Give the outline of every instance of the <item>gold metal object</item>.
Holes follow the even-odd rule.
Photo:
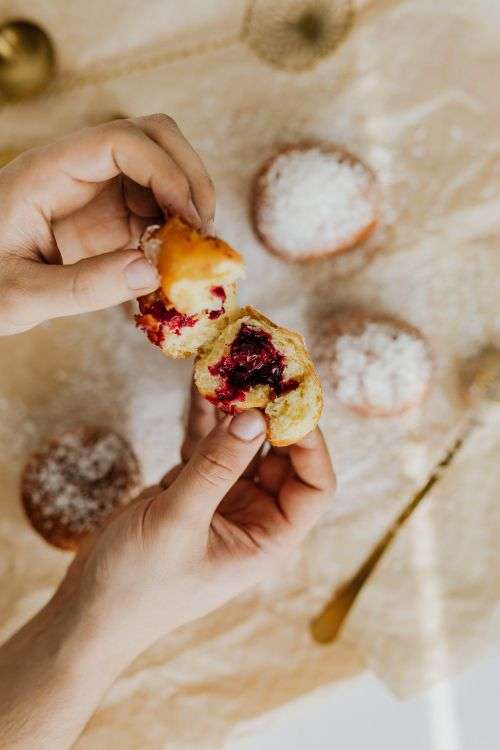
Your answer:
[[[408,504],[401,512],[353,577],[337,591],[332,599],[317,618],[312,621],[311,630],[313,637],[318,643],[329,643],[337,637],[347,616],[363,586],[394,539],[398,531],[438,480],[441,476],[444,469],[448,466],[463,443],[470,429],[466,429],[448,452],[443,460],[437,465],[424,486],[416,493]]]
[[[471,401],[482,400],[500,401],[500,350],[493,347],[487,347],[477,356],[469,360],[465,365],[462,372],[462,381],[466,391],[466,395]]]
[[[473,416],[475,409],[473,409],[471,418],[459,437],[441,462],[437,465],[427,482],[415,495],[399,515],[354,576],[336,591],[333,597],[320,614],[311,623],[311,632],[315,641],[322,644],[330,643],[336,639],[356,599],[367,580],[405,522],[439,479],[463,444],[474,424]],[[462,376],[469,396],[474,401],[474,407],[492,401],[500,402],[500,350],[489,347],[467,363]]]
[[[22,153],[24,149],[14,148],[4,148],[0,150],[0,168],[6,165],[20,154]]]
[[[0,27],[0,95],[7,100],[18,100],[27,98],[41,92],[53,78],[55,70],[55,58],[53,46],[49,37],[39,26],[27,21],[18,20],[9,22]]]
[[[352,0],[263,0],[253,0],[248,10],[243,30],[243,38],[260,58],[278,68],[294,71],[303,71],[314,67],[319,61],[332,53],[346,36],[353,23],[355,14]]]
[[[167,44],[139,55],[124,55],[100,65],[58,76],[47,91],[47,96],[54,96],[88,86],[93,86],[124,77],[220,50],[243,43],[248,43],[260,57],[278,68],[300,71],[310,68],[334,50],[347,34],[354,20],[353,0],[261,0],[250,0],[244,23],[240,31],[223,37],[207,39],[191,45],[173,46]],[[37,93],[46,88],[55,74],[55,58],[52,43],[44,31],[28,21],[14,21],[0,26],[0,99],[14,101]]]

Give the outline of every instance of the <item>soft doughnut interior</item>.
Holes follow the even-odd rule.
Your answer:
[[[268,437],[274,445],[287,445],[299,439],[313,429],[318,422],[322,406],[321,388],[313,366],[300,335],[274,324],[253,308],[247,307],[242,310],[238,318],[224,328],[221,334],[198,358],[195,369],[195,382],[200,392],[220,409],[233,414],[250,408],[262,408],[268,420]]]
[[[243,259],[228,244],[215,237],[205,237],[177,217],[171,217],[163,227],[155,226],[147,229],[141,241],[141,246],[146,256],[158,269],[162,286],[155,292],[139,299],[140,314],[135,317],[137,326],[146,333],[151,342],[160,347],[165,354],[176,358],[189,356],[197,352],[198,348],[216,337],[227,323],[235,309],[236,281],[245,274]]]
[[[236,307],[236,292],[235,285],[230,285],[224,289],[224,297],[217,296],[219,307],[214,309],[205,309],[197,314],[185,314],[178,311],[165,297],[161,289],[138,300],[140,312],[135,318],[137,327],[144,331],[152,343],[161,348],[166,355],[176,358],[186,357],[196,353],[199,348],[216,337],[228,322]]]

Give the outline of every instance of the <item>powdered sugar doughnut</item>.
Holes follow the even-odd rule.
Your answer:
[[[321,326],[314,343],[314,349],[319,368],[332,385],[339,401],[354,411],[367,416],[390,416],[400,414],[421,403],[427,395],[431,381],[433,365],[429,346],[417,328],[390,316],[373,315],[360,311],[349,311],[325,320]]]
[[[265,163],[255,178],[252,203],[252,213],[254,228],[259,238],[270,251],[292,262],[301,262],[349,250],[368,237],[377,225],[378,203],[375,176],[361,160],[338,146],[318,144],[299,144],[286,147]]]
[[[50,544],[65,549],[76,549],[83,538],[99,527],[115,508],[126,504],[139,493],[141,486],[141,474],[138,461],[129,444],[119,435],[107,429],[95,427],[79,427],[64,432],[50,440],[31,457],[24,469],[21,485],[21,495],[25,511],[35,530]]]

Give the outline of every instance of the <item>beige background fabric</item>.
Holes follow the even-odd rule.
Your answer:
[[[487,416],[487,440],[474,439],[388,553],[364,591],[339,644],[325,648],[311,642],[307,625],[340,583],[352,575],[402,507],[423,483],[463,426],[465,413],[456,377],[460,361],[488,343],[500,344],[500,134],[498,4],[492,1],[383,0],[361,4],[351,36],[332,57],[310,72],[298,75],[269,69],[241,41],[176,62],[146,68],[138,64],[120,78],[65,90],[1,110],[0,137],[6,146],[42,141],[115,112],[133,115],[162,110],[173,116],[203,156],[218,187],[217,231],[246,256],[249,272],[241,296],[277,321],[311,335],[318,319],[343,306],[355,305],[396,314],[423,329],[435,352],[435,382],[424,407],[399,418],[370,420],[352,415],[336,402],[326,382],[323,424],[340,482],[332,508],[286,571],[219,612],[168,637],[141,658],[118,680],[77,746],[81,748],[218,748],[231,726],[316,687],[356,673],[366,659],[397,694],[406,694],[462,663],[461,653],[474,654],[495,644],[491,628],[484,626],[471,652],[467,645],[473,622],[492,622],[499,581],[484,583],[482,572],[493,558],[494,533],[480,536],[486,551],[477,576],[469,576],[479,538],[467,536],[471,528],[499,529],[500,509],[493,465],[498,462],[497,419]],[[0,538],[0,587],[1,635],[7,635],[49,597],[70,558],[44,545],[29,528],[18,505],[18,476],[26,457],[41,438],[76,420],[111,424],[129,437],[142,460],[147,480],[156,480],[177,458],[190,364],[167,361],[144,340],[119,308],[89,316],[57,321],[0,344]],[[294,268],[268,255],[256,241],[247,219],[250,181],[259,165],[280,143],[317,137],[339,142],[361,156],[376,171],[383,194],[384,245],[372,263],[352,277],[339,278],[336,264],[326,261]],[[123,2],[32,2],[23,5],[23,15],[42,21],[54,36],[65,75],[91,67],[102,71],[119,61],[237,36],[244,9],[243,3],[153,2]],[[451,638],[447,628],[427,631],[420,593],[405,583],[409,570],[416,581],[445,577],[432,596],[447,613],[460,612],[460,626]],[[443,562],[431,571],[411,549],[426,519],[450,551],[452,570]],[[5,16],[20,12],[13,1],[2,9]],[[446,648],[446,664],[434,661]],[[434,653],[421,654],[431,641]],[[398,650],[389,647],[399,633]]]

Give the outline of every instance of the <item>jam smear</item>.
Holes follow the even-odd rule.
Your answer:
[[[218,297],[222,302],[222,306],[217,310],[209,310],[208,317],[212,320],[216,320],[225,312],[224,307],[224,303],[226,300],[226,291],[223,286],[213,286],[210,290],[214,297]]]
[[[135,320],[137,327],[145,332],[152,343],[161,347],[165,339],[165,328],[176,335],[180,335],[183,327],[192,327],[198,322],[198,316],[194,315],[184,315],[174,308],[165,306],[167,302],[161,290],[148,295],[144,296],[138,299],[140,314],[135,316]]]
[[[210,374],[222,378],[223,382],[216,390],[214,396],[209,399],[220,408],[234,413],[235,409],[231,402],[245,400],[247,392],[252,388],[259,385],[268,385],[270,389],[270,397],[273,399],[298,387],[299,383],[294,379],[284,380],[284,371],[287,358],[273,346],[271,334],[243,322],[237,335],[231,344],[229,353],[221,358],[217,363],[208,367]]]
[[[208,316],[210,320],[214,320],[219,318],[225,311],[224,305],[227,296],[224,287],[220,286],[213,286],[210,290],[211,294],[221,300],[222,304],[221,308],[213,310],[208,311]]]
[[[161,290],[159,290],[138,299],[140,314],[135,316],[135,320],[137,327],[145,332],[149,340],[155,345],[161,347],[165,340],[165,332],[169,331],[176,335],[181,335],[182,329],[186,327],[193,327],[199,320],[199,315],[187,315],[180,312],[171,306]],[[226,299],[226,292],[222,286],[213,286],[210,291],[213,295],[222,301],[222,306],[218,309],[206,311],[210,320],[215,320],[225,313],[224,303]]]
[[[221,315],[225,312],[224,307],[218,309],[209,311],[208,314],[209,319],[212,320],[218,319]]]
[[[210,290],[213,296],[217,297],[221,299],[223,303],[226,301],[226,293],[224,287],[220,286],[213,286]]]

